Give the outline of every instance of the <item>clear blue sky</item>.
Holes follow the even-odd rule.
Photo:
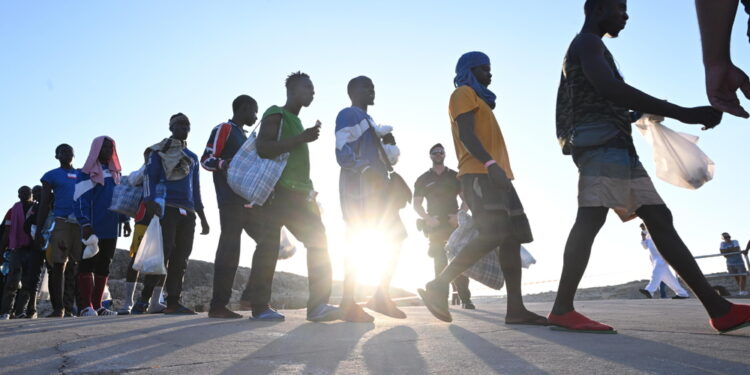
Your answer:
[[[300,114],[304,123],[312,125],[317,118],[323,122],[323,137],[311,146],[314,179],[322,202],[338,278],[341,274],[342,232],[337,188],[338,170],[334,155],[334,120],[338,111],[349,104],[345,89],[348,79],[363,74],[373,78],[378,96],[371,113],[378,122],[392,125],[403,156],[397,168],[410,182],[429,167],[427,148],[438,141],[448,146],[448,164],[455,166],[447,112],[455,62],[464,51],[482,50],[491,57],[494,76],[492,88],[499,97],[496,113],[508,143],[518,188],[537,240],[528,246],[539,262],[524,275],[526,283],[558,279],[564,243],[576,210],[576,170],[570,159],[560,154],[554,135],[555,97],[563,54],[582,23],[582,1],[527,2],[489,1],[464,2],[446,1],[380,2],[348,1],[82,2],[37,1],[0,3],[0,88],[4,182],[0,187],[0,206],[11,206],[18,186],[36,184],[44,172],[57,166],[52,151],[61,141],[73,145],[77,154],[75,166],[82,166],[92,138],[105,133],[116,139],[125,171],[138,169],[143,148],[168,135],[167,120],[172,113],[185,112],[194,124],[188,146],[200,155],[211,128],[231,116],[231,100],[239,94],[251,94],[263,108],[284,102],[283,80],[289,72],[301,70],[310,74],[316,87],[315,101]],[[631,1],[630,21],[618,40],[606,40],[628,82],[656,96],[684,105],[705,105],[698,30],[692,0]],[[722,231],[729,231],[744,244],[750,237],[746,141],[750,133],[748,121],[727,116],[721,126],[709,133],[668,120],[667,126],[702,136],[699,145],[716,163],[716,178],[698,191],[687,191],[656,180],[656,186],[675,214],[678,231],[695,254],[716,252]],[[640,248],[637,222],[622,224],[613,214],[597,240],[584,285],[598,285],[649,277],[648,253]],[[401,213],[410,231],[396,284],[413,288],[429,276],[432,266],[426,255],[426,240],[412,228],[415,215],[408,208]],[[219,229],[214,192],[209,173],[202,172],[203,194],[213,234],[196,239],[193,259],[213,260]],[[750,70],[750,46],[744,36],[746,19],[742,13],[735,26],[733,48],[734,62]],[[636,144],[646,168],[654,175],[649,146],[636,134]],[[303,255],[280,263],[278,269],[305,273]],[[249,266],[253,242],[244,240],[241,264]],[[703,263],[707,271],[723,270],[721,260]],[[554,289],[555,283],[535,285],[535,289]],[[129,247],[130,239],[120,239],[119,248]]]

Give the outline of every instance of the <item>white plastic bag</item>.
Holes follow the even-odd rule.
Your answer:
[[[161,226],[158,216],[154,216],[151,221],[142,239],[136,254],[132,269],[144,274],[166,275],[167,271],[164,264],[163,239]]]
[[[87,239],[81,242],[86,246],[83,252],[82,259],[89,259],[95,256],[99,251],[98,242],[98,238],[94,233]]]
[[[280,234],[280,240],[278,260],[282,260],[291,258],[296,252],[296,247],[291,239],[291,235],[286,228],[287,227],[282,227]]]
[[[676,186],[691,189],[697,189],[713,178],[715,167],[713,161],[695,144],[700,137],[673,131],[660,123],[665,119],[661,116],[649,115],[644,115],[636,122],[636,126],[653,148],[653,157],[656,168],[656,176],[662,180]]]
[[[521,246],[520,251],[522,267],[528,269],[531,265],[536,263],[536,260],[527,249],[523,246]]]
[[[483,257],[462,274],[473,279],[493,289],[500,290],[504,284],[504,276],[500,267],[499,254],[499,249],[495,249]],[[466,211],[461,210],[458,214],[459,227],[452,233],[446,246],[447,254],[451,262],[478,234],[478,230],[475,226],[472,218]],[[525,247],[521,246],[519,250],[520,252],[523,268],[529,268],[530,265],[537,262]]]

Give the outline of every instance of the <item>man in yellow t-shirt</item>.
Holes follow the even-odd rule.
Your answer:
[[[521,291],[521,269],[520,246],[533,240],[529,224],[518,196],[511,182],[513,176],[503,135],[493,113],[496,96],[487,87],[491,82],[491,70],[489,57],[482,52],[468,52],[458,60],[454,82],[456,88],[450,98],[449,111],[453,137],[459,163],[458,177],[460,181],[464,200],[469,206],[479,233],[440,274],[423,289],[419,289],[419,293],[426,306],[435,317],[446,322],[452,321],[448,306],[448,295],[450,282],[488,253],[499,247],[500,264],[507,286],[507,305],[506,324],[547,325],[547,319],[527,310],[523,303]]]

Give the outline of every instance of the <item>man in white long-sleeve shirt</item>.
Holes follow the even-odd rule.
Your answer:
[[[652,298],[653,293],[658,290],[661,282],[664,282],[675,294],[674,299],[680,299],[689,298],[689,294],[680,284],[670,269],[668,264],[662,257],[651,238],[644,223],[640,223],[642,243],[643,248],[649,250],[653,269],[651,279],[648,285],[644,288],[638,290],[648,298]]]

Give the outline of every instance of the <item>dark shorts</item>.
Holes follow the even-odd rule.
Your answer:
[[[533,235],[526,215],[516,190],[512,187],[510,191],[505,191],[492,184],[487,174],[467,174],[460,177],[463,198],[469,207],[480,234],[500,238],[512,238],[520,243],[528,243],[533,241]]]
[[[747,270],[744,264],[728,264],[727,267],[728,273],[733,274],[747,273]]]

